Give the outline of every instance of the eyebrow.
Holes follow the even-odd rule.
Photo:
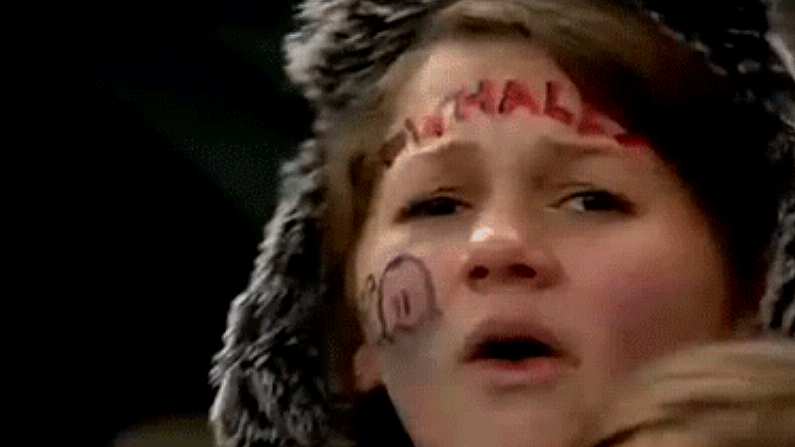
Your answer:
[[[409,155],[409,159],[434,159],[447,158],[454,156],[474,155],[480,151],[480,144],[476,142],[467,140],[452,140],[440,144],[434,147],[419,150]]]
[[[542,136],[541,144],[550,148],[554,153],[557,158],[563,158],[569,160],[573,160],[592,157],[608,157],[625,158],[637,153],[632,150],[619,145],[614,145],[601,142],[571,141],[567,141],[553,140]]]
[[[563,141],[542,137],[539,141],[539,145],[544,151],[549,151],[553,158],[560,159],[570,162],[588,158],[603,157],[624,159],[633,154],[632,150],[617,146],[596,142],[572,141]],[[470,140],[451,140],[430,148],[423,149],[410,154],[407,161],[412,160],[440,160],[447,159],[453,156],[473,156],[480,152],[480,144]]]

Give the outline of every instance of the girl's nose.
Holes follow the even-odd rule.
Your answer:
[[[481,230],[481,234],[472,238],[468,243],[462,274],[470,288],[483,292],[503,290],[520,291],[548,287],[554,283],[559,275],[559,269],[551,254],[539,245],[528,242],[528,238],[521,238],[516,231],[489,231]]]

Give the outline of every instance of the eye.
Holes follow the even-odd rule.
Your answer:
[[[431,198],[415,200],[411,202],[401,210],[400,215],[401,220],[422,217],[436,217],[452,215],[457,213],[467,206],[464,202],[454,198],[446,196],[436,196]]]
[[[594,212],[617,212],[627,214],[631,213],[633,209],[632,203],[622,196],[603,190],[590,190],[576,193],[566,197],[558,203],[558,206],[564,207],[579,213]]]

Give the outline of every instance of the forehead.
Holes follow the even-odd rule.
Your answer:
[[[647,144],[643,139],[631,134],[600,107],[581,97],[579,89],[545,48],[526,39],[513,36],[479,36],[476,38],[443,40],[427,48],[421,63],[416,64],[414,70],[395,96],[393,119],[388,136],[379,153],[388,167],[394,159],[433,149],[451,140],[464,140],[507,147],[518,141],[530,146],[539,137],[548,137],[564,146],[583,146],[592,149],[630,149],[633,153]]]
[[[407,116],[436,106],[450,94],[485,79],[500,81],[508,79],[520,79],[531,86],[542,88],[544,83],[553,80],[562,84],[567,92],[578,92],[569,78],[557,64],[549,52],[539,45],[518,37],[494,35],[474,38],[450,38],[434,43],[425,50],[425,59],[402,87],[398,89],[395,104],[398,117]]]

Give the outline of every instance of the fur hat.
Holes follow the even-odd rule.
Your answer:
[[[298,157],[283,166],[279,204],[267,228],[250,284],[232,303],[223,348],[216,356],[210,380],[219,389],[210,415],[220,447],[313,446],[330,445],[334,409],[314,324],[327,306],[322,224],[325,208],[324,149],[312,140],[301,146]],[[791,56],[769,28],[768,13],[771,6],[766,0],[611,0],[651,18],[665,32],[704,55],[715,73],[731,77],[737,87],[735,101],[755,106],[778,131],[764,150],[772,170],[781,178],[777,230],[770,237],[771,262],[759,315],[760,323],[769,331],[793,336],[795,325],[795,86]],[[345,107],[367,83],[379,77],[412,42],[424,17],[452,3],[448,0],[305,0],[298,10],[299,30],[285,39],[288,74],[319,113],[316,129],[324,129],[324,113]]]

